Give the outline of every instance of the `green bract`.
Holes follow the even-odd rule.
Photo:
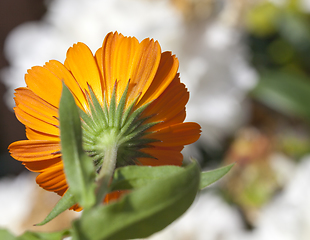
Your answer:
[[[82,123],[83,133],[83,146],[88,155],[92,158],[98,172],[103,164],[103,160],[107,150],[113,144],[117,146],[117,158],[116,167],[136,164],[138,162],[137,157],[145,157],[154,158],[148,154],[138,151],[142,148],[146,148],[148,143],[158,141],[153,139],[142,138],[147,134],[146,130],[158,123],[151,123],[145,124],[145,121],[149,118],[140,118],[142,113],[150,103],[144,105],[139,108],[135,109],[138,97],[126,108],[125,108],[129,82],[118,104],[116,102],[116,95],[115,95],[117,84],[115,84],[109,107],[106,99],[104,99],[104,106],[102,107],[98,101],[91,88],[89,88],[90,96],[88,96],[88,100],[91,112],[87,114],[80,109],[80,114],[83,121]]]

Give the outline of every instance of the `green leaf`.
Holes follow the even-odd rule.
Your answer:
[[[299,117],[309,122],[310,122],[310,110],[309,106],[310,98],[310,79],[306,77],[296,74],[286,72],[282,71],[269,71],[263,73],[258,84],[251,95],[269,107],[287,115]]]
[[[36,225],[36,226],[40,226],[44,225],[49,222],[56,217],[61,213],[68,209],[72,206],[76,204],[77,202],[75,198],[71,193],[71,189],[68,189],[68,190],[63,196],[57,203],[53,209],[48,215],[41,223],[37,224]]]
[[[154,167],[144,166],[127,166],[116,169],[113,180],[110,186],[110,192],[117,190],[128,190],[137,188],[142,187],[150,183],[155,180],[159,180],[166,177],[170,174],[178,173],[186,170],[176,166],[157,166],[154,171]]]
[[[183,214],[189,207],[192,203],[199,189],[200,174],[200,170],[196,162],[188,166],[184,170],[168,173],[165,176],[151,182],[143,187],[137,189],[126,195],[118,201],[108,205],[100,206],[84,211],[81,218],[73,223],[73,239],[94,240],[114,240],[138,238],[145,238],[156,232],[161,230]],[[152,167],[150,173],[159,176],[163,168]],[[146,170],[139,167],[142,171]]]
[[[7,230],[5,229],[1,229],[0,227],[0,239],[3,240],[1,239],[6,240],[16,240],[18,239]]]
[[[95,176],[95,171],[92,160],[85,153],[82,148],[82,136],[81,123],[78,111],[78,107],[76,105],[73,97],[68,88],[63,83],[63,89],[60,103],[59,112],[61,147],[62,157],[67,181],[69,185],[71,192],[76,198],[80,205],[85,208],[91,207],[95,202],[95,182],[94,184]]]
[[[200,189],[202,189],[217,181],[218,180],[228,173],[230,170],[234,165],[234,162],[233,164],[210,171],[202,172],[201,174],[200,185]]]
[[[56,232],[52,232],[48,233],[44,232],[26,232],[22,235],[17,238],[16,240],[62,240],[63,238],[63,237],[71,235],[69,230],[61,230],[63,231]]]
[[[8,230],[4,229],[0,229],[0,239],[3,240],[61,240],[64,238],[63,237],[71,235],[69,230],[64,230],[56,232],[47,233],[39,232],[26,232],[20,236],[18,237],[16,237],[9,232]]]

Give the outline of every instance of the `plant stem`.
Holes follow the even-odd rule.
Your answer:
[[[106,147],[103,161],[102,166],[97,179],[98,186],[97,188],[96,201],[96,205],[100,205],[108,192],[108,187],[111,179],[112,179],[116,165],[117,156],[118,144],[114,143]]]

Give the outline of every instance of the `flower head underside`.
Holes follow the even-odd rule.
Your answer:
[[[200,126],[196,123],[184,122],[186,114],[185,106],[189,98],[189,93],[179,79],[177,58],[169,52],[162,52],[157,41],[145,39],[140,43],[135,37],[126,37],[116,32],[107,35],[101,48],[93,55],[89,48],[83,43],[78,43],[69,49],[64,64],[54,60],[47,62],[43,67],[35,66],[29,70],[25,77],[27,87],[16,89],[15,98],[16,105],[14,109],[17,119],[25,125],[27,140],[14,142],[9,147],[12,156],[17,160],[21,161],[31,171],[40,173],[36,180],[39,185],[45,189],[62,195],[67,191],[68,187],[63,169],[60,139],[58,108],[62,90],[62,81],[70,90],[80,111],[83,133],[83,147],[87,154],[92,158],[98,172],[105,156],[105,148],[110,144],[118,144],[117,162],[116,167],[134,164],[154,166],[167,165],[181,165],[183,158],[181,151],[185,145],[195,142],[200,137]],[[107,198],[114,196],[110,194]]]

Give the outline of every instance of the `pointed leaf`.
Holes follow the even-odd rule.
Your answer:
[[[72,189],[68,189],[66,193],[63,196],[57,203],[53,209],[48,215],[41,223],[37,224],[36,225],[36,226],[40,226],[44,225],[49,222],[56,217],[61,213],[68,209],[72,206],[76,204],[77,202],[73,195],[70,191]]]
[[[233,164],[210,171],[202,172],[201,175],[200,185],[200,189],[202,189],[217,181],[218,180],[228,173],[230,170],[234,165],[234,162]]]
[[[62,157],[67,181],[71,190],[71,192],[76,198],[82,207],[87,208],[92,206],[95,202],[95,196],[94,192],[95,188],[95,171],[92,160],[85,153],[82,148],[82,136],[81,123],[78,111],[78,107],[76,105],[73,97],[68,88],[63,83],[63,89],[60,103],[59,112],[61,147]]]

